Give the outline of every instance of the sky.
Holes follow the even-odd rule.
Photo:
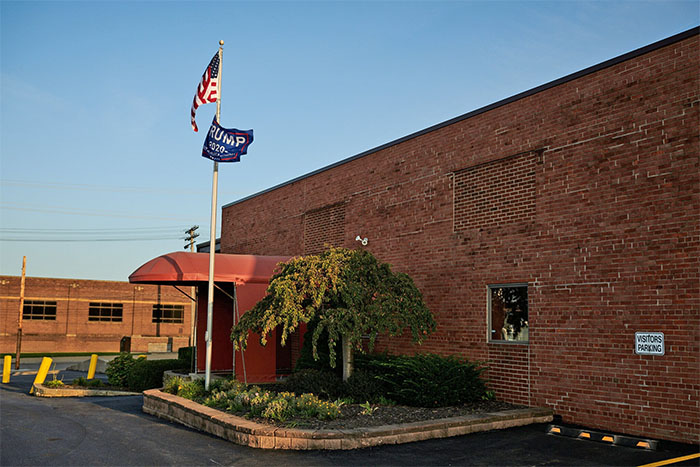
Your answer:
[[[21,275],[22,257],[27,256],[27,276],[125,281],[140,265],[159,255],[184,250],[186,229],[198,224],[199,242],[209,241],[213,163],[200,155],[205,136],[217,105],[202,105],[197,112],[198,134],[190,128],[190,106],[201,76],[218,47],[219,40],[224,40],[220,124],[226,128],[254,129],[254,141],[239,163],[219,163],[216,234],[220,235],[221,206],[415,132],[697,26],[700,22],[698,1],[330,1],[326,2],[140,1],[0,1],[0,275]]]

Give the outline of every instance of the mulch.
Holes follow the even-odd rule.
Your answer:
[[[284,422],[275,422],[268,419],[255,419],[256,422],[278,426],[320,430],[347,429],[399,424],[446,418],[472,414],[486,413],[504,410],[518,409],[524,407],[495,400],[485,400],[457,406],[434,408],[412,407],[398,405],[392,406],[373,406],[372,414],[364,413],[365,409],[360,404],[347,404],[341,407],[341,416],[334,420],[302,419],[291,419]]]

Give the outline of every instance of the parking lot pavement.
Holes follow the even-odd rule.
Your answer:
[[[59,370],[64,370],[72,366],[78,365],[90,361],[90,356],[82,355],[84,356],[60,356],[50,357],[52,360],[52,369]],[[38,370],[42,361],[43,357],[21,357],[20,362],[20,370],[27,371],[34,371]],[[166,359],[174,359],[178,358],[177,352],[167,352],[163,353],[157,353],[145,354],[149,360]],[[103,355],[97,354],[100,361],[108,362],[117,357],[117,355]],[[15,373],[15,359],[13,355],[11,362],[11,370]],[[4,359],[0,359],[0,368],[4,367]]]
[[[592,466],[610,465],[639,466],[698,453],[697,447],[661,442],[659,451],[652,451],[609,445],[546,434],[546,424],[398,445],[382,446],[350,451],[269,451],[240,446],[145,414],[141,411],[142,396],[43,399],[27,395],[33,376],[17,376],[8,384],[0,385],[0,465],[103,465],[107,466],[140,465],[229,465],[244,466],[281,464],[296,465],[341,466],[377,465],[396,466],[460,466],[464,465],[513,466],[527,465]],[[77,372],[63,372],[58,375],[68,381],[83,374]]]

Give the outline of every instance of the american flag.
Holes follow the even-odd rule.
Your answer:
[[[197,133],[198,129],[195,119],[195,114],[198,107],[203,104],[216,102],[218,98],[218,79],[220,63],[218,51],[212,59],[204,73],[200,82],[196,93],[194,97],[191,109],[191,122],[193,130]]]

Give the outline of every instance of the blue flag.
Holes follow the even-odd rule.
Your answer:
[[[202,156],[218,162],[240,162],[240,156],[247,153],[247,148],[253,141],[253,130],[244,131],[235,129],[227,129],[220,126],[217,121],[215,116],[206,138],[202,152]]]

